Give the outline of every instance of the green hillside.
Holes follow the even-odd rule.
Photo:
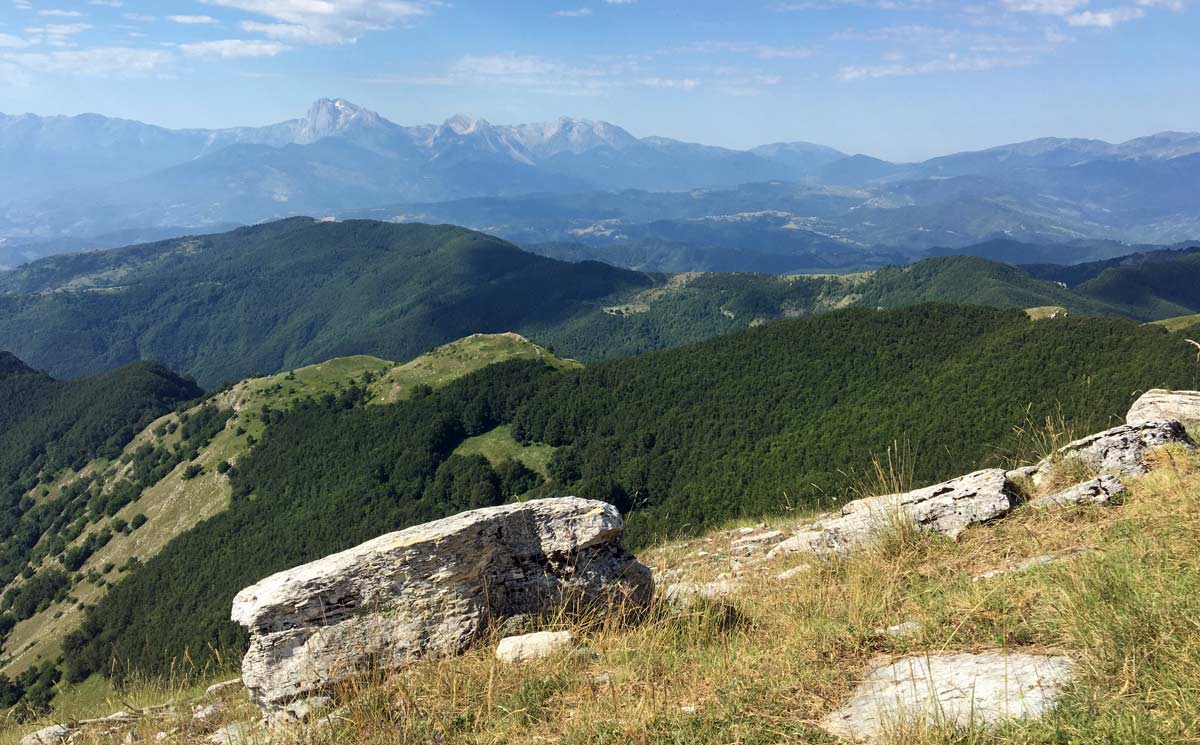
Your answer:
[[[456,227],[358,221],[331,223],[299,218],[219,234],[45,259],[0,276],[0,348],[8,347],[21,358],[63,376],[90,374],[146,356],[193,375],[206,387],[259,372],[270,373],[332,358],[366,353],[388,359],[408,359],[436,345],[477,332],[500,332],[562,321],[595,308],[599,300],[619,292],[647,288],[655,282],[646,275],[595,263],[569,264],[531,255],[501,240]]]
[[[42,477],[22,498],[33,501],[41,493],[70,495],[73,501],[52,500],[46,503],[54,522],[25,527],[33,551],[13,558],[5,580],[7,600],[0,671],[12,678],[59,658],[62,638],[79,627],[86,607],[96,604],[115,586],[180,535],[229,508],[232,494],[230,474],[288,409],[312,400],[332,400],[337,407],[367,406],[409,396],[415,389],[422,396],[486,365],[512,359],[539,360],[551,369],[574,369],[580,365],[559,358],[516,334],[478,334],[436,349],[403,365],[367,356],[336,359],[272,376],[249,379],[219,391],[195,405],[144,421],[114,451],[102,457],[83,457],[78,467]],[[42,585],[38,578],[63,576],[63,589],[46,598],[28,599],[28,588]],[[8,369],[49,381],[7,356],[0,361]],[[97,391],[94,381],[82,380],[68,386]],[[72,514],[83,508],[87,517],[63,527]],[[545,480],[540,477],[530,480],[530,489]],[[194,397],[201,392],[189,384],[188,393]],[[7,431],[10,442],[19,430]],[[80,410],[92,410],[76,401]]]
[[[1059,411],[1076,431],[1096,429],[1120,418],[1135,391],[1156,387],[1195,387],[1200,377],[1191,345],[1159,328],[1113,319],[1072,318],[1032,321],[1023,311],[924,304],[894,311],[845,310],[807,319],[775,323],[687,347],[566,371],[528,360],[505,361],[394,404],[348,407],[345,402],[367,396],[370,383],[275,414],[261,443],[231,471],[231,507],[179,537],[101,600],[66,645],[67,675],[74,680],[112,668],[113,658],[138,669],[164,671],[184,652],[201,662],[212,647],[238,649],[244,633],[227,620],[230,599],[239,589],[274,571],[327,555],[387,531],[467,509],[512,500],[536,488],[540,494],[576,494],[607,499],[629,510],[630,539],[641,545],[666,535],[691,534],[736,516],[786,513],[846,497],[872,457],[900,439],[914,455],[914,477],[926,482],[961,474],[1013,447],[1013,427]],[[543,456],[552,483],[546,486],[523,454]],[[188,625],[171,623],[184,614]]]

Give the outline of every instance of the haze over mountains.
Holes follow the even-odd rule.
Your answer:
[[[655,242],[679,243],[708,256],[733,252],[794,257],[784,262],[737,259],[735,268],[840,270],[920,257],[932,249],[956,249],[996,238],[1051,245],[1082,241],[1170,244],[1200,236],[1200,134],[1166,132],[1121,143],[1049,138],[908,164],[892,163],[804,142],[774,143],[742,152],[656,137],[638,138],[615,124],[568,118],[543,123],[502,126],[460,115],[439,124],[402,126],[342,99],[321,99],[303,117],[268,126],[212,130],[174,130],[95,115],[70,117],[0,116],[0,265],[12,266],[44,254],[129,243],[108,234],[153,238],[295,215],[351,214],[392,220],[443,219],[523,242],[565,242],[625,250]],[[1069,261],[1105,258],[1129,251],[1122,246],[1055,257]]]

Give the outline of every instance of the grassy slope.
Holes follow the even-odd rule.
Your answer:
[[[1187,315],[1167,318],[1151,322],[1157,325],[1163,326],[1173,333],[1185,330],[1200,323],[1200,314]]]
[[[549,478],[549,462],[554,452],[554,447],[542,444],[523,445],[513,437],[511,425],[503,425],[487,433],[466,440],[453,451],[456,455],[481,455],[494,465],[511,458],[520,462],[545,478]]]
[[[1174,451],[1160,453],[1149,476],[1127,480],[1130,491],[1121,506],[1041,510],[1025,507],[995,524],[968,529],[959,542],[900,532],[847,559],[808,561],[813,569],[785,582],[774,576],[807,560],[797,554],[751,565],[738,560],[729,543],[742,534],[732,529],[655,547],[640,557],[673,580],[707,581],[724,572],[738,577],[742,588],[723,604],[701,604],[680,615],[657,611],[638,624],[591,624],[544,618],[543,628],[572,628],[594,654],[560,656],[522,665],[502,665],[493,659],[494,638],[459,658],[426,661],[382,683],[345,689],[349,702],[335,719],[277,742],[322,745],[344,742],[397,743],[719,743],[834,743],[813,725],[845,700],[868,665],[903,655],[998,649],[1066,654],[1076,661],[1077,678],[1056,710],[1040,722],[1014,724],[992,732],[898,727],[885,741],[888,745],[1084,743],[1179,743],[1200,739],[1200,704],[1193,694],[1200,667],[1200,514],[1200,456]],[[975,582],[976,573],[1078,545],[1097,549],[1055,564]],[[883,637],[874,629],[917,620],[924,628],[912,637]],[[73,710],[94,715],[108,714],[126,694],[120,693]],[[223,720],[248,721],[256,715],[243,705],[230,710]],[[144,702],[148,690],[167,696],[169,689],[141,685],[127,693]],[[138,734],[151,737],[170,722],[144,725]],[[14,743],[18,732],[9,732],[0,743]],[[119,743],[119,733],[95,743]]]
[[[375,377],[368,389],[373,395],[370,403],[384,403],[406,397],[414,385],[441,386],[492,363],[513,359],[539,358],[560,369],[580,366],[573,361],[563,360],[516,334],[477,334],[433,350],[409,362],[399,364],[368,356],[340,358],[276,375],[245,380],[216,396],[220,406],[237,412],[193,462],[204,466],[203,474],[187,480],[182,477],[188,463],[183,463],[116,514],[128,522],[137,514],[145,514],[148,522],[128,535],[118,534],[84,563],[80,573],[101,572],[106,582],[117,582],[124,574],[115,568],[102,572],[107,563],[119,568],[132,556],[144,561],[158,553],[170,540],[228,507],[231,494],[229,480],[215,469],[222,460],[234,463],[250,451],[249,437],[260,439],[265,428],[261,414],[263,405],[275,410],[287,408],[302,398],[338,393],[365,375]],[[107,584],[84,581],[71,590],[72,599],[54,605],[16,625],[6,640],[0,672],[12,676],[41,661],[55,659],[61,638],[79,625],[83,614],[82,606],[95,604],[107,591]],[[179,439],[175,434],[156,435],[154,430],[181,417],[172,413],[153,422],[124,449],[129,454],[145,443],[171,445]],[[550,452],[543,448],[522,448],[514,443],[513,455],[544,475]],[[115,484],[123,470],[119,460],[90,462],[79,473],[102,474],[106,481]],[[46,487],[55,494],[80,474],[68,471]],[[107,523],[96,523],[69,545],[79,545]]]

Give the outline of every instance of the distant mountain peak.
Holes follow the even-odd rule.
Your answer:
[[[485,119],[472,117],[466,114],[458,113],[446,120],[443,125],[446,128],[459,135],[467,135],[474,134],[480,130],[491,126]]]
[[[322,98],[314,102],[303,121],[297,140],[301,143],[310,143],[323,138],[342,135],[349,130],[358,128],[375,129],[388,126],[388,122],[378,114],[341,98],[332,99]]]

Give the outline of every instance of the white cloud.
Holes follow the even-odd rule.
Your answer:
[[[23,73],[39,73],[104,78],[120,78],[139,77],[154,73],[173,61],[173,54],[163,50],[117,47],[100,47],[90,49],[0,54],[0,61]]]
[[[290,41],[320,44],[352,43],[368,32],[391,29],[409,23],[432,12],[435,3],[424,0],[315,0],[202,0],[209,4],[236,9],[267,18],[268,22],[246,21],[240,25],[245,30],[263,34],[272,38]]]
[[[114,8],[118,8],[123,7],[124,4],[122,0],[89,0],[89,5]]]
[[[871,65],[853,65],[842,67],[837,74],[840,79],[849,81],[943,73],[970,72],[978,72],[998,69],[1019,67],[1029,64],[1034,60],[1030,57],[1022,58],[1002,56],[967,56],[949,55],[942,58],[915,63],[895,62]]]
[[[50,24],[34,27],[28,27],[23,30],[29,37],[29,41],[33,43],[59,47],[75,45],[72,38],[92,28],[91,24],[81,23],[72,23],[70,24]]]
[[[275,41],[253,40],[228,39],[181,44],[180,48],[186,55],[196,57],[239,58],[274,56],[290,49],[288,45]]]
[[[588,8],[581,8],[577,9],[567,9],[555,11],[552,15],[559,17],[584,17],[591,16],[593,13],[592,9]]]
[[[45,9],[37,11],[40,16],[55,17],[78,18],[85,15],[81,12],[73,10],[55,9]]]
[[[1144,17],[1145,11],[1138,7],[1124,7],[1107,10],[1097,11],[1087,11],[1071,15],[1067,19],[1068,25],[1076,27],[1090,27],[1111,28],[1120,23]]]
[[[725,53],[750,55],[764,60],[777,59],[801,59],[813,56],[813,49],[798,47],[782,47],[750,42],[710,41],[703,41],[681,47],[676,51],[695,53]]]
[[[697,79],[689,78],[680,79],[656,77],[642,78],[638,81],[641,85],[658,88],[680,89],[685,90],[692,90],[699,87],[700,83]]]
[[[130,12],[122,14],[122,17],[128,20],[140,23],[150,23],[156,20],[156,16]]]
[[[1010,11],[1031,13],[1055,16],[1066,16],[1089,5],[1090,0],[1003,0],[1003,6]]]
[[[168,20],[179,24],[190,25],[205,25],[218,23],[216,19],[207,15],[173,15],[167,16]]]
[[[0,47],[15,48],[19,48],[28,46],[33,43],[23,38],[7,34],[0,33]]]

